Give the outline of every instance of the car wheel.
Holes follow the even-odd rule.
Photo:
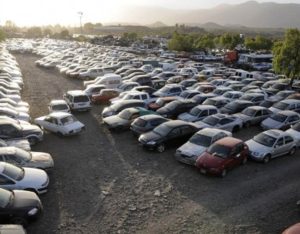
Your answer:
[[[239,126],[234,126],[232,132],[237,132],[239,130]]]
[[[291,155],[291,156],[295,154],[296,150],[296,148],[294,147],[289,151],[289,155]]]
[[[271,160],[271,156],[269,154],[267,155],[263,158],[263,162],[266,163],[267,163]]]
[[[36,137],[29,137],[28,140],[29,144],[32,145],[33,145],[37,144],[38,140]]]
[[[25,227],[28,225],[28,222],[25,218],[21,217],[14,217],[10,219],[11,223],[21,225]]]
[[[227,170],[224,168],[221,173],[221,177],[224,178],[227,174]]]
[[[242,161],[242,163],[240,164],[245,165],[247,162],[247,157],[245,157]]]
[[[163,144],[159,144],[157,147],[157,151],[160,153],[164,152],[165,150],[165,145]]]

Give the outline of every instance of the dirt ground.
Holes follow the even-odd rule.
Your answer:
[[[194,168],[177,162],[173,157],[176,148],[170,149],[163,153],[148,152],[142,149],[130,132],[118,133],[111,133],[101,125],[101,106],[94,106],[92,112],[76,114],[77,118],[86,125],[87,130],[79,136],[62,138],[46,132],[44,141],[33,148],[34,151],[45,151],[51,153],[55,161],[55,168],[50,174],[49,192],[41,197],[44,207],[44,216],[29,226],[28,233],[67,233],[71,234],[122,233],[211,233],[215,234],[232,233],[240,234],[251,233],[279,233],[286,227],[298,221],[300,217],[297,211],[296,202],[300,197],[299,179],[300,175],[300,151],[294,157],[284,157],[272,161],[267,165],[251,162],[230,172],[224,179],[201,175]],[[55,70],[47,70],[36,67],[34,63],[38,56],[17,54],[16,57],[23,72],[25,83],[23,99],[30,103],[32,118],[47,114],[47,105],[51,99],[60,99],[65,91],[83,87],[81,81],[63,77]],[[245,140],[250,138],[260,130],[255,128],[238,132],[236,136]]]

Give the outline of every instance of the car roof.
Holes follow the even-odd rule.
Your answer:
[[[51,100],[50,105],[55,105],[66,104],[67,105],[66,101],[61,99],[57,99],[59,100]]]
[[[223,138],[215,142],[215,144],[223,145],[226,146],[231,147],[235,146],[235,145],[240,143],[244,141],[241,140],[233,137],[226,137],[224,138]]]
[[[286,135],[283,133],[285,133],[284,131],[276,129],[272,129],[262,132],[270,136],[272,136],[277,138],[283,135]]]
[[[300,100],[294,99],[287,99],[280,101],[286,103],[288,104],[299,103],[300,103]]]
[[[64,112],[53,112],[48,115],[49,116],[55,118],[62,118],[70,116],[72,116],[72,114]]]
[[[221,132],[227,132],[225,131],[220,129],[214,128],[204,128],[202,129],[196,133],[199,134],[200,134],[212,137]]]
[[[299,115],[297,112],[289,110],[285,110],[283,111],[277,112],[277,114],[282,114],[287,116],[298,115]]]
[[[157,119],[165,119],[165,118],[159,115],[153,114],[147,114],[149,115],[145,115],[138,118],[141,118],[147,121]]]
[[[70,90],[72,91],[67,91],[67,94],[74,96],[85,95],[86,97],[86,94],[81,90]]]
[[[268,109],[268,108],[261,106],[250,106],[246,108],[249,109],[260,110],[264,110],[262,109],[266,110]]]
[[[170,121],[163,123],[172,128],[184,125],[191,125],[190,123],[185,121],[179,120],[170,120]]]
[[[6,147],[0,147],[0,155],[6,154],[13,155],[16,153],[16,147],[13,147],[10,146]]]
[[[206,105],[200,104],[201,105],[197,105],[195,108],[203,110],[206,109],[217,109],[217,107],[212,105]]]

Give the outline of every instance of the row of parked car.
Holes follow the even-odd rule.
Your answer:
[[[39,195],[47,192],[49,183],[49,178],[48,173],[54,166],[54,162],[50,154],[43,152],[37,152],[31,151],[31,146],[43,140],[43,131],[36,125],[30,123],[31,119],[29,115],[29,104],[21,100],[21,95],[23,84],[22,73],[15,59],[5,48],[5,44],[0,44],[0,217],[1,223],[8,224],[20,224],[26,226],[31,220],[35,220],[41,215],[43,208]],[[25,231],[21,226],[11,225],[0,225],[0,233],[25,233]]]

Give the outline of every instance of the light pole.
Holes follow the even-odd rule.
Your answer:
[[[78,12],[80,21],[80,30],[81,36],[83,34],[82,25],[82,20],[83,12],[79,11],[81,12]]]

